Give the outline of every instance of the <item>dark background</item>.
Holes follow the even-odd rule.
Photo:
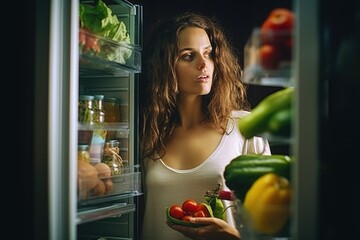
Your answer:
[[[208,16],[217,18],[220,22],[228,38],[236,49],[240,65],[243,67],[244,57],[244,47],[250,36],[254,28],[259,27],[273,9],[281,7],[292,9],[292,0],[226,0],[222,1],[194,0],[171,1],[165,0],[133,0],[132,3],[143,6],[143,46],[146,47],[149,37],[152,33],[154,27],[158,21],[178,13],[190,10],[202,13]],[[280,88],[259,86],[252,85],[248,87],[248,95],[250,104],[254,106],[265,96],[279,89]]]

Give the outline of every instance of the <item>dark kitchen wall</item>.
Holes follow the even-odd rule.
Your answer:
[[[235,47],[237,56],[238,56],[240,65],[243,67],[244,57],[244,47],[251,34],[253,28],[260,27],[262,23],[267,17],[271,10],[279,7],[292,8],[292,0],[227,0],[221,1],[199,0],[185,0],[179,1],[157,0],[130,0],[134,4],[138,4],[143,6],[143,24],[144,28],[143,33],[143,46],[146,47],[148,40],[152,33],[153,29],[157,22],[164,18],[186,11],[190,10],[202,13],[209,16],[217,18],[222,25],[226,34]],[[279,88],[258,86],[249,86],[248,91],[248,96],[251,106],[255,106],[263,97],[277,90]]]

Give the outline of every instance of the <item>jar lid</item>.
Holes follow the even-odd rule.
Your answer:
[[[104,102],[116,102],[119,100],[116,98],[112,97],[108,97],[104,99]]]
[[[103,100],[104,99],[104,95],[94,95],[95,99],[99,100]]]
[[[94,100],[95,97],[91,95],[80,95],[79,98],[81,100]]]
[[[87,144],[78,144],[78,150],[86,151],[89,150],[89,145]]]
[[[106,141],[105,145],[106,143],[106,146],[112,147],[116,147],[119,146],[119,141],[115,139],[111,140]]]

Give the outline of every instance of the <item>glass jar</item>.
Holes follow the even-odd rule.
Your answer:
[[[116,175],[121,173],[121,170],[123,166],[123,161],[120,155],[119,154],[119,141],[117,140],[110,140],[105,142],[104,152],[103,155],[102,162],[106,163],[110,168],[111,170],[111,175]]]
[[[105,98],[103,102],[103,108],[105,112],[105,122],[110,123],[115,123],[120,122],[120,112],[119,103],[117,99],[118,98]],[[107,138],[108,140],[115,139],[116,137],[116,131],[111,131],[108,131]]]
[[[119,122],[120,120],[120,112],[119,103],[117,99],[115,98],[105,98],[103,101],[103,108],[105,112],[105,122]]]
[[[78,122],[84,125],[83,129],[78,131],[78,142],[81,144],[86,144],[90,145],[92,137],[93,131],[89,128],[90,127],[85,125],[89,124],[93,124],[95,119],[95,112],[93,106],[94,96],[90,95],[80,95],[79,97],[78,110]]]
[[[95,97],[91,95],[81,95],[79,96],[78,115],[78,121],[82,123],[93,123],[95,119],[95,112],[93,106],[93,102]]]
[[[103,123],[105,120],[105,112],[103,108],[103,103],[104,95],[95,95],[94,98],[94,104],[95,118],[95,122],[99,123]]]
[[[89,146],[88,144],[80,144],[78,145],[77,156],[77,160],[79,161],[83,161],[89,163],[90,163],[90,159]]]

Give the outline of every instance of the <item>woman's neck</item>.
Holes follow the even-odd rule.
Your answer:
[[[178,108],[179,113],[181,121],[181,125],[180,126],[186,129],[189,129],[199,125],[204,119],[204,113],[203,113],[201,97],[197,96],[196,98],[187,98],[185,101],[184,99],[180,101]]]

